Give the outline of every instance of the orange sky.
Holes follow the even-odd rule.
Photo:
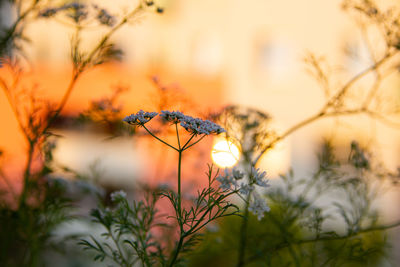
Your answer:
[[[208,79],[184,76],[163,70],[139,70],[123,64],[108,64],[94,69],[83,74],[79,80],[67,104],[63,113],[69,113],[76,114],[88,108],[91,100],[95,100],[111,94],[113,86],[126,86],[130,89],[120,97],[120,102],[123,106],[123,116],[128,115],[142,109],[150,111],[156,111],[157,91],[151,80],[152,75],[157,75],[162,83],[177,95],[190,100],[185,111],[190,115],[194,115],[221,107],[222,97],[222,82],[217,79]],[[49,65],[37,64],[30,73],[23,73],[21,81],[21,88],[30,88],[37,84],[37,94],[41,97],[57,102],[60,100],[69,82],[71,70],[67,67],[56,67]],[[26,144],[18,127],[17,122],[3,91],[0,92],[0,108],[1,114],[0,121],[3,126],[0,132],[0,148],[5,151],[7,167],[14,169],[21,169],[21,164],[24,160]],[[0,71],[0,77],[9,79],[10,75],[4,67]]]

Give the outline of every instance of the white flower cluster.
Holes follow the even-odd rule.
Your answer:
[[[237,180],[234,177],[229,171],[230,170],[226,169],[224,171],[224,175],[221,175],[216,178],[216,180],[220,182],[220,188],[223,190],[236,190],[238,186]]]
[[[264,217],[264,213],[270,211],[270,207],[267,205],[266,201],[257,194],[253,194],[253,198],[249,206],[249,211],[253,213],[253,214],[257,216],[258,220],[260,220]]]
[[[222,127],[208,120],[204,120],[185,115],[178,111],[162,111],[160,115],[162,118],[169,122],[178,123],[189,132],[195,134],[202,134],[209,135],[214,133],[219,134],[226,131]]]
[[[116,191],[112,193],[111,193],[110,197],[113,202],[117,201],[121,199],[126,199],[127,195],[123,190],[119,190],[121,191]]]
[[[79,20],[84,19],[87,17],[86,5],[79,3],[73,2],[75,3],[71,3],[63,5],[59,7],[54,7],[46,8],[40,11],[38,15],[40,17],[44,17],[46,18],[51,17],[57,14],[58,12],[66,10],[72,10],[76,13],[73,16],[73,18],[79,21]]]
[[[98,11],[97,15],[97,19],[100,23],[101,24],[111,27],[115,25],[116,23],[116,18],[112,15],[105,9],[104,8],[100,8],[96,5],[93,5],[94,9]]]
[[[73,12],[67,15],[72,18],[77,22],[87,18],[88,16],[90,6],[75,2],[75,3],[64,4],[64,5],[57,7],[52,7],[46,8],[40,11],[38,15],[40,17],[48,18],[54,16],[58,13],[62,11],[66,11],[68,10]],[[107,26],[111,27],[115,25],[117,20],[116,17],[111,15],[106,9],[102,8],[95,4],[92,5],[93,9],[92,10],[96,12],[96,18],[99,23]]]
[[[234,167],[230,172],[228,169],[225,169],[223,174],[217,177],[216,180],[220,182],[220,188],[225,191],[233,190],[244,196],[250,196],[249,212],[250,211],[257,216],[259,220],[264,217],[264,213],[269,211],[270,209],[264,199],[261,198],[255,191],[255,185],[262,187],[269,187],[268,180],[264,177],[266,177],[266,171],[262,172],[258,169],[252,167],[248,180],[238,184],[238,181],[245,177],[244,173]],[[251,196],[248,195],[251,194]]]
[[[185,116],[184,114],[178,111],[168,111],[164,110],[163,112],[162,110],[160,116],[165,120],[169,122],[176,123],[178,123],[184,120]]]
[[[142,110],[141,110],[135,114],[131,114],[131,115],[125,117],[123,120],[129,124],[136,125],[143,125],[148,122],[156,116],[159,114],[156,112],[145,112]]]
[[[369,159],[368,158],[368,154],[362,149],[357,141],[352,141],[351,146],[351,151],[349,156],[349,160],[351,164],[357,168],[364,169],[369,169],[370,165]]]
[[[265,171],[263,172],[260,171],[260,169],[252,167],[251,174],[251,178],[252,178],[254,183],[261,187],[267,187],[269,186],[268,182],[269,181],[265,179],[266,173]]]

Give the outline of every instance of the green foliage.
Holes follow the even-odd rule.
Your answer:
[[[332,146],[326,142],[319,157],[319,167],[312,177],[302,179],[296,178],[291,171],[286,175],[281,177],[281,186],[274,186],[264,194],[272,210],[260,221],[250,214],[247,229],[244,265],[249,266],[364,266],[380,266],[386,255],[388,241],[383,231],[386,227],[379,226],[377,211],[371,205],[375,196],[371,181],[361,177],[355,177],[346,162],[340,162],[335,158]],[[218,231],[209,231],[205,233],[204,241],[191,256],[190,266],[205,266],[214,264],[228,266],[236,266],[240,241],[238,237],[242,230],[242,219],[233,217],[226,219],[217,226]],[[350,163],[356,172],[359,168],[358,161],[354,162],[350,156]]]
[[[82,239],[79,244],[95,253],[94,260],[103,261],[107,259],[111,260],[120,266],[133,266],[136,262],[141,261],[147,266],[153,266],[158,259],[162,256],[160,246],[154,239],[151,233],[152,228],[163,226],[163,224],[156,222],[156,214],[155,205],[158,197],[154,193],[151,197],[147,197],[145,201],[133,202],[131,205],[125,197],[119,197],[115,199],[115,207],[111,209],[109,208],[101,208],[93,210],[91,214],[94,222],[103,226],[107,230],[100,235],[105,239],[99,242],[95,237],[91,236],[91,240]]]
[[[65,184],[60,180],[47,180],[49,181],[35,182],[31,181],[29,185],[30,192],[37,191],[39,197],[32,199],[32,203],[20,206],[18,209],[13,208],[4,201],[0,203],[0,259],[2,266],[42,266],[43,263],[41,257],[44,251],[51,249],[55,246],[61,249],[62,245],[52,244],[51,240],[54,230],[62,223],[72,218],[69,214],[72,207],[70,199],[65,196]]]

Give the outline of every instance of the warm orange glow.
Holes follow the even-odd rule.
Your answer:
[[[203,78],[192,74],[172,72],[161,67],[157,68],[135,68],[129,65],[121,64],[105,64],[82,74],[75,87],[62,113],[64,115],[75,115],[87,109],[90,105],[90,101],[97,100],[110,95],[114,86],[121,86],[130,88],[120,98],[118,102],[122,105],[123,109],[121,113],[122,117],[142,109],[150,111],[159,111],[160,96],[151,79],[152,75],[157,75],[165,86],[165,90],[170,96],[164,108],[174,110],[180,110],[194,116],[201,110],[219,107],[222,97],[222,87],[220,78]],[[61,65],[55,66],[37,63],[31,71],[22,72],[20,78],[20,86],[16,89],[26,88],[27,92],[33,87],[37,87],[37,96],[57,104],[61,99],[70,81],[71,75],[71,68],[67,65]],[[12,169],[11,165],[20,171],[24,166],[26,158],[27,143],[22,134],[14,114],[1,87],[0,88],[0,123],[5,130],[0,131],[0,147],[7,159],[7,169]],[[0,77],[11,84],[13,77],[6,66],[0,69]],[[18,179],[13,175],[14,182]]]
[[[224,140],[218,140],[213,147],[211,155],[213,160],[218,166],[223,168],[230,167],[234,166],[238,161],[240,157],[240,153],[239,149],[235,144],[228,140],[222,139]]]

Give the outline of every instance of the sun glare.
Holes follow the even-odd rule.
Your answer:
[[[218,140],[213,147],[211,154],[213,162],[216,164],[220,167],[225,168],[234,166],[238,161],[240,156],[239,148],[233,143],[230,141],[223,139],[225,140]]]

